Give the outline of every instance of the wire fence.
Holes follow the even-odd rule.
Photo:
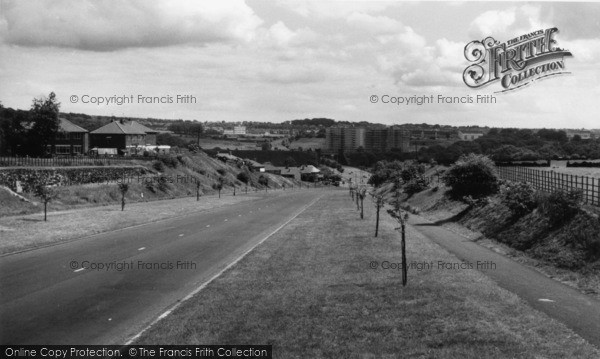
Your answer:
[[[131,160],[152,160],[156,158],[134,157],[120,157],[118,158],[102,157],[73,156],[71,157],[36,158],[30,157],[0,157],[0,167],[53,167],[76,166],[100,166],[123,165],[131,165]]]
[[[535,189],[549,193],[560,191],[567,191],[576,189],[582,191],[584,203],[592,205],[600,206],[600,179],[598,178],[555,172],[522,167],[496,167],[500,178],[507,180],[519,182],[526,182],[532,185]]]

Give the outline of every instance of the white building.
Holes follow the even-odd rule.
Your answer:
[[[458,137],[463,141],[472,141],[478,138],[483,136],[483,133],[479,132],[472,132],[462,131],[458,131]]]

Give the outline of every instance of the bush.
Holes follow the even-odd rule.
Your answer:
[[[501,186],[500,193],[501,202],[506,205],[516,216],[522,216],[532,211],[537,205],[535,189],[529,184],[525,182],[507,182]]]
[[[258,177],[258,182],[260,185],[267,186],[268,184],[268,178],[262,175],[260,175],[259,179]]]
[[[249,179],[250,181],[250,176],[245,172],[240,172],[237,176],[236,178],[241,182],[244,183],[248,183]]]
[[[176,157],[170,156],[160,156],[159,158],[161,162],[168,167],[173,168],[177,168],[179,162]]]
[[[552,227],[556,227],[566,222],[574,217],[579,211],[583,196],[583,192],[577,189],[566,191],[558,191],[548,194],[542,194],[538,200],[539,202],[539,209],[548,219]]]
[[[226,173],[225,169],[221,168],[219,168],[218,170],[217,168],[217,173],[218,173],[222,176],[224,176]]]
[[[451,192],[455,197],[471,196],[475,198],[485,197],[498,191],[498,178],[496,172],[494,163],[487,157],[480,155],[470,154],[461,156],[457,162],[449,168],[443,177],[443,181],[451,188]]]
[[[163,162],[159,161],[154,161],[153,163],[153,167],[156,171],[160,172],[164,172],[165,168],[165,166]]]
[[[412,179],[407,183],[404,186],[404,192],[410,195],[410,194],[414,194],[422,191],[428,188],[429,186],[429,180],[426,178],[422,176],[418,176],[418,177]]]

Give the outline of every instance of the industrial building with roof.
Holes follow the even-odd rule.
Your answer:
[[[134,121],[127,121],[121,120],[119,121],[113,121],[102,127],[90,132],[90,139],[91,147],[96,148],[115,148],[122,153],[126,152],[128,148],[142,146],[151,146],[156,145],[156,136],[159,132],[149,128]]]

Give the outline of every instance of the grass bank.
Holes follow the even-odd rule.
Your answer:
[[[38,214],[6,217],[0,218],[0,254],[4,254],[59,242],[90,235],[152,222],[163,219],[189,214],[256,198],[254,195],[240,195],[234,197],[229,193],[221,198],[214,196],[201,197],[199,202],[194,198],[186,198],[140,203],[132,203],[126,205],[125,211],[121,211],[120,205],[112,205],[90,208],[52,212],[48,213],[48,222],[43,222],[43,215]]]
[[[511,257],[519,262],[530,266],[552,278],[579,289],[582,292],[600,299],[600,259],[591,258],[583,246],[576,243],[584,243],[585,239],[599,240],[600,232],[600,224],[594,208],[587,208],[562,225],[556,227],[537,209],[522,216],[515,216],[505,204],[496,196],[492,196],[485,205],[472,207],[463,202],[449,198],[447,194],[447,188],[441,184],[437,184],[436,189],[428,189],[407,198],[407,209],[419,212],[422,216],[487,247]]]
[[[128,203],[141,202],[151,202],[157,200],[190,197],[195,197],[198,189],[201,195],[217,193],[212,186],[222,179],[224,192],[232,192],[235,188],[238,193],[243,192],[249,187],[249,191],[264,190],[265,186],[259,180],[260,176],[267,177],[269,189],[299,187],[299,182],[276,175],[265,173],[251,172],[242,166],[228,164],[211,157],[204,152],[165,156],[153,161],[139,160],[131,160],[131,166],[136,166],[143,170],[139,176],[123,176],[123,180],[130,186],[125,198]],[[117,181],[112,177],[108,180],[101,180],[102,176],[95,176],[93,183],[78,181],[62,183],[56,187],[57,197],[49,202],[48,211],[59,211],[120,203],[121,197]],[[14,215],[34,213],[43,211],[43,207],[33,193],[21,193],[29,201],[23,201],[0,187],[0,217]],[[85,174],[91,171],[97,171],[100,175],[104,171],[117,171],[118,167],[113,169],[103,166],[83,167],[44,168],[47,172],[66,170],[76,173],[73,177],[86,178]],[[242,171],[247,173],[248,186],[239,180],[238,176]],[[21,170],[35,174],[35,168]],[[310,185],[304,182],[304,186]],[[10,181],[12,186],[14,181]]]
[[[304,212],[204,289],[145,332],[138,340],[138,344],[272,344],[275,358],[398,358],[403,357],[484,358],[597,358],[600,353],[563,325],[528,307],[515,295],[500,288],[479,272],[472,270],[458,271],[430,269],[409,271],[409,285],[403,288],[398,270],[383,269],[384,262],[399,263],[400,247],[394,223],[387,215],[383,215],[379,238],[374,238],[374,210],[366,201],[365,219],[361,220],[345,190],[328,195]],[[435,261],[458,262],[457,258],[408,228],[408,261]]]

